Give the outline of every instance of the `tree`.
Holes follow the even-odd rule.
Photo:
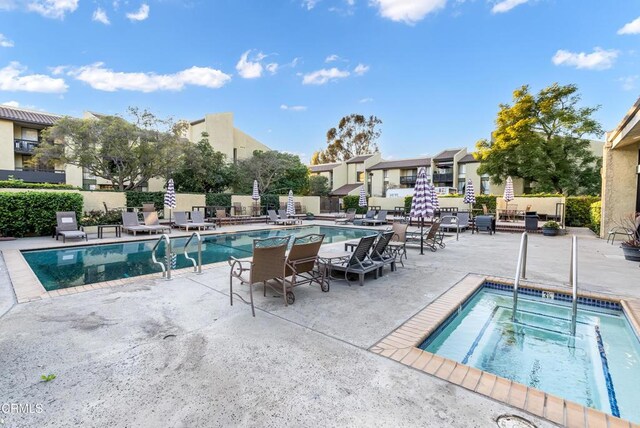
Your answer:
[[[258,181],[260,192],[264,194],[270,193],[285,194],[291,189],[295,194],[302,194],[306,192],[308,187],[308,169],[306,165],[302,164],[298,156],[287,153],[275,151],[262,151],[256,150],[251,158],[241,160],[233,167],[234,173],[234,191],[244,193],[251,193],[254,179]]]
[[[83,168],[85,172],[110,181],[117,190],[133,190],[140,187],[154,177],[165,177],[171,174],[182,152],[183,144],[180,137],[185,124],[181,122],[175,124],[169,119],[159,119],[147,110],[142,111],[130,107],[129,111],[135,122],[129,122],[119,116],[100,116],[95,118],[79,119],[68,117],[62,118],[44,132],[44,142],[36,149],[33,163],[58,161]]]
[[[309,177],[309,194],[313,196],[327,196],[331,190],[329,186],[329,181],[327,177],[319,175]]]
[[[313,165],[317,164],[344,161],[356,156],[379,151],[376,141],[381,136],[381,131],[375,127],[382,124],[382,121],[375,116],[366,117],[358,114],[352,114],[342,118],[339,122],[338,127],[331,128],[327,133],[327,142],[328,146],[325,150],[315,152],[312,156],[311,162]]]
[[[592,116],[600,107],[578,107],[581,98],[575,84],[562,86],[556,83],[543,89],[536,95],[531,94],[527,85],[523,86],[513,92],[513,105],[501,104],[496,121],[496,128],[493,132],[491,141],[481,140],[476,143],[477,152],[476,157],[482,163],[478,170],[480,174],[487,173],[493,181],[499,184],[508,176],[519,177],[532,184],[537,192],[556,192],[568,195],[581,194],[598,194],[600,190],[600,160],[595,157],[591,151],[588,136],[600,137],[603,133],[602,127]]]
[[[173,174],[174,184],[177,191],[185,192],[204,193],[210,192],[219,193],[227,189],[232,184],[232,173],[226,162],[226,157],[223,153],[214,150],[209,142],[209,134],[203,131],[201,140],[196,143],[187,143],[177,169]]]

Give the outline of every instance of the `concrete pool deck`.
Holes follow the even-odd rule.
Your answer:
[[[10,308],[0,319],[0,356],[4,374],[0,382],[2,402],[42,404],[42,413],[0,415],[6,426],[356,426],[440,426],[477,427],[494,426],[497,415],[518,414],[541,427],[554,425],[535,416],[370,352],[370,348],[470,273],[513,277],[520,235],[500,233],[495,235],[463,233],[458,241],[448,241],[447,248],[421,256],[411,248],[405,266],[376,280],[367,278],[364,287],[334,281],[328,294],[315,287],[296,287],[296,304],[285,308],[281,299],[256,293],[257,317],[252,319],[250,308],[238,301],[229,307],[227,266],[217,266],[201,275],[185,274],[167,282],[159,278],[20,304],[14,302],[4,263],[0,265],[0,308]],[[620,249],[579,230],[579,289],[605,294],[640,298],[638,263],[623,261]],[[529,237],[528,279],[541,283],[568,286],[570,238],[533,236]],[[48,383],[40,382],[40,375],[54,373],[58,378]]]

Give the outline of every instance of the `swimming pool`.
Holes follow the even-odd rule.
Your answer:
[[[152,262],[150,254],[157,239],[111,244],[102,244],[68,248],[59,248],[43,250],[22,251],[23,256],[47,291],[143,275],[162,271],[160,267]],[[324,244],[360,238],[378,231],[364,229],[324,226],[306,226],[284,229],[273,229],[202,236],[202,263],[207,264],[225,261],[231,256],[239,258],[251,256],[253,240],[276,236],[291,235],[300,236],[312,233],[325,234]],[[177,269],[193,266],[183,255],[182,250],[188,237],[172,238],[172,248],[175,255],[172,261],[172,268]],[[157,251],[158,258],[164,257],[164,244]],[[193,243],[190,247],[192,257],[196,247]]]
[[[637,404],[640,384],[640,343],[624,314],[614,303],[605,305],[592,299],[590,303],[608,308],[579,305],[576,336],[570,335],[571,303],[525,295],[518,297],[517,322],[512,322],[512,293],[485,287],[466,302],[461,311],[450,318],[423,343],[420,348],[458,362],[564,398],[635,422],[640,422],[640,408]]]

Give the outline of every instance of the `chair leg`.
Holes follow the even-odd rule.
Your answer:
[[[233,306],[233,277],[230,277],[230,305]]]
[[[359,285],[362,286],[364,285],[364,273],[360,273],[359,276]]]
[[[253,317],[255,317],[254,301],[253,298],[253,289],[252,284],[249,284],[250,290],[250,298],[252,313]]]

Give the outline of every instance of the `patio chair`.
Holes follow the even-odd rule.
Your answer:
[[[155,204],[153,203],[143,203],[142,206],[142,212],[156,212]]]
[[[349,209],[348,209],[345,215],[345,217],[336,218],[335,220],[335,224],[341,224],[352,223],[355,219],[356,214],[356,210],[355,208],[351,208]]]
[[[357,246],[349,258],[349,259],[341,263],[336,264],[332,264],[331,269],[336,271],[343,272],[345,280],[351,285],[351,281],[349,279],[349,274],[357,274],[360,286],[364,286],[364,277],[366,273],[374,272],[375,278],[378,278],[379,271],[381,264],[373,261],[369,255],[369,252],[377,237],[377,235],[372,235],[361,238]]]
[[[439,248],[437,247],[444,248],[447,246],[444,242],[444,233],[440,229],[440,220],[434,220],[432,224],[429,228],[424,234],[423,242],[430,250],[434,252]],[[420,242],[421,238],[421,230],[407,232],[407,240],[414,242]]]
[[[325,234],[311,234],[295,238],[287,257],[285,269],[285,282],[284,280],[282,291],[276,290],[278,292],[282,292],[285,296],[286,305],[295,303],[295,296],[291,289],[299,285],[316,283],[320,285],[322,292],[329,292],[329,283],[325,280],[324,273],[324,269],[316,270],[315,266],[318,258],[318,253],[323,242]]]
[[[192,221],[191,226],[200,228],[204,229],[211,228],[215,229],[216,225],[213,223],[205,221],[204,215],[202,211],[197,210],[195,210],[191,212],[191,219]]]
[[[132,233],[135,237],[138,232],[143,232],[150,233],[151,229],[148,227],[139,223],[138,214],[133,212],[122,212],[122,230],[128,233]]]
[[[302,214],[303,212],[303,208],[301,202],[294,202],[294,207],[296,215],[297,214]]]
[[[230,283],[230,304],[233,305],[234,295],[238,297],[244,302],[251,305],[252,314],[255,318],[255,312],[253,294],[253,284],[263,283],[265,288],[267,281],[274,280],[284,281],[285,276],[286,258],[286,252],[291,236],[283,237],[272,237],[264,239],[257,239],[253,241],[253,257],[249,260],[240,260],[234,257],[230,257],[228,261],[231,268],[229,277]],[[240,280],[240,283],[249,285],[250,302],[247,302],[244,297],[234,291],[233,286],[234,278]]]
[[[154,233],[160,232],[161,233],[166,230],[169,233],[171,233],[171,227],[168,225],[161,225],[158,218],[158,213],[154,211],[155,212],[143,212],[144,221],[144,225],[150,229]]]
[[[469,226],[469,212],[458,212],[457,217],[452,216],[444,216],[441,221],[440,228],[446,231],[451,231],[451,230],[460,232],[466,230]],[[456,224],[456,217],[458,222]]]
[[[366,218],[362,220],[363,225],[371,225],[373,226],[378,225],[382,225],[387,223],[387,211],[385,210],[380,210],[379,212],[374,218],[370,219]]]
[[[181,229],[185,229],[187,232],[189,229],[190,223],[187,216],[187,213],[183,211],[174,211],[173,214],[174,220],[173,225],[178,228]]]
[[[216,226],[221,227],[223,222],[225,222],[229,224],[231,223],[231,219],[232,218],[227,215],[226,209],[221,208],[215,210],[215,220],[216,220],[218,224]]]
[[[271,223],[274,224],[279,225],[283,225],[292,224],[291,221],[292,220],[280,218],[277,214],[275,210],[268,210],[267,212],[269,217],[267,220],[267,224]]]
[[[59,236],[63,236],[63,243],[66,243],[67,238],[73,239],[74,238],[84,239],[88,241],[88,236],[84,231],[83,227],[78,225],[77,219],[75,211],[71,211],[67,212],[56,212],[56,217],[57,225],[55,228],[55,237],[57,241]]]
[[[640,213],[635,218],[634,226],[635,224],[635,231],[629,228],[624,226],[617,226],[608,231],[607,238],[607,243],[609,243],[610,238],[612,246],[617,235],[622,235],[628,238],[633,238],[636,233],[640,236]]]
[[[236,202],[232,204],[234,212],[234,215],[246,215],[246,208],[242,206],[243,205],[239,202]]]
[[[402,262],[403,255],[405,259],[407,259],[406,244],[406,237],[408,225],[407,223],[394,222],[391,229],[387,229],[393,231],[393,235],[388,245],[388,250],[395,253],[397,257],[399,257],[400,264],[404,267],[403,260]]]
[[[354,225],[360,225],[360,226],[364,225],[364,221],[366,220],[370,220],[374,219],[376,212],[375,210],[368,210],[364,218],[362,219],[355,219],[353,222]]]
[[[290,217],[286,212],[286,210],[278,210],[277,213],[278,218],[287,220],[290,222],[286,224],[302,224],[302,220],[299,219],[295,217]]]
[[[379,270],[381,276],[385,265],[390,265],[392,272],[396,270],[396,253],[388,250],[388,246],[394,234],[393,230],[383,232],[378,238],[376,242],[372,247],[370,256],[373,261],[381,264]]]

